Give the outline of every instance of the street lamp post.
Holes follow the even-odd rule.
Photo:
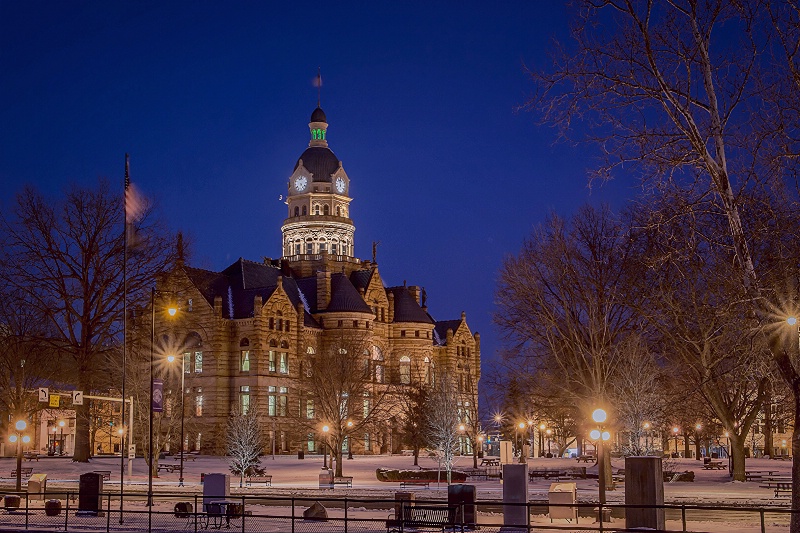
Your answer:
[[[515,444],[519,446],[519,463],[525,463],[525,458],[523,453],[523,449],[518,439],[517,432],[517,428],[524,432],[525,424],[524,422],[520,422],[515,428]]]
[[[348,430],[347,441],[348,454],[347,457],[348,460],[352,460],[353,458],[351,446],[351,437],[350,430],[351,430],[353,426],[353,422],[349,420],[347,423]]]
[[[185,398],[185,374],[186,370],[185,366],[185,358],[181,357],[180,359],[182,363],[180,368],[181,378],[181,393],[180,397],[181,403],[180,445],[179,450],[180,473],[179,482],[179,486],[184,486],[184,430],[185,410],[184,406]],[[178,359],[175,355],[168,356],[168,361],[171,363]]]
[[[21,484],[22,452],[22,444],[30,442],[30,437],[26,435],[23,436],[22,432],[27,428],[27,423],[23,420],[18,420],[15,424],[16,432],[9,437],[9,441],[17,444],[16,463],[16,491],[21,492]]]
[[[460,436],[459,441],[459,452],[462,457],[465,453],[464,436],[466,428],[464,424],[460,424],[458,429],[459,429]]]
[[[539,426],[539,455],[540,457],[544,455],[544,433],[546,428],[546,424],[542,423]]]
[[[148,457],[147,465],[148,467],[148,487],[147,506],[153,506],[153,466],[154,458],[153,450],[154,402],[154,355],[155,333],[155,298],[157,290],[152,286],[150,299],[151,313],[151,330],[150,343],[149,366],[149,379],[150,383],[149,394],[149,414]],[[174,316],[178,310],[175,306],[169,306],[168,310],[169,316]]]
[[[322,429],[324,435],[323,444],[323,468],[326,469],[328,468],[327,463],[327,435],[330,428],[325,424]],[[331,457],[331,463],[333,463],[333,457]]]
[[[728,466],[729,474],[732,478],[733,473],[732,466],[732,461],[730,445],[730,435],[728,431],[725,431],[724,435],[726,438],[726,453],[728,461]]]
[[[60,454],[63,455],[65,454],[65,448],[64,433],[65,421],[61,419],[58,423],[58,424],[60,428]]]
[[[679,429],[676,425],[676,427],[673,427],[674,443],[675,451],[675,457],[679,457],[680,455],[678,451],[678,437]]]
[[[600,507],[599,512],[599,521],[602,525],[603,519],[603,507],[606,502],[606,461],[603,441],[610,440],[610,433],[603,430],[603,424],[607,419],[607,413],[602,409],[595,409],[592,414],[593,421],[598,425],[597,429],[593,429],[590,433],[590,437],[598,443],[598,470],[599,492]]]
[[[649,422],[644,422],[643,427],[643,428],[645,432],[645,455],[649,454],[650,447],[649,440],[649,435],[651,426]]]
[[[551,451],[551,439],[552,431],[549,427],[547,430],[546,428],[547,442],[547,457],[551,457],[552,456]]]
[[[529,436],[529,444],[530,448],[529,457],[533,458],[534,457],[533,452],[534,454],[534,446],[533,433],[534,423],[532,420],[528,420]]]
[[[700,454],[701,456],[703,451],[702,428],[702,424],[697,423],[695,427],[696,432],[695,433],[695,437],[699,453],[698,454],[697,460],[701,460]]]

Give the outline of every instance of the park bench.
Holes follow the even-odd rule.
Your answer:
[[[430,480],[425,480],[420,479],[416,480],[408,480],[400,481],[400,488],[408,488],[416,486],[419,487],[425,486],[423,487],[430,488]]]
[[[488,473],[487,469],[483,468],[465,468],[460,470],[465,473],[469,478],[473,479],[477,479],[488,480]]]
[[[556,469],[555,470],[547,469],[538,469],[534,470],[530,470],[528,474],[529,476],[529,482],[533,482],[536,478],[540,478],[549,479],[554,478],[559,482],[561,477],[567,477],[567,473],[565,471]]]
[[[583,462],[587,463],[591,462],[595,462],[596,458],[592,455],[580,455],[576,457],[576,459],[578,463]]]
[[[415,505],[402,508],[402,516],[398,517],[396,516],[387,518],[387,533],[395,533],[412,529],[438,529],[442,531],[451,528],[455,530],[458,507],[444,506]]]
[[[31,476],[33,471],[33,467],[23,467],[20,469],[21,473],[21,477],[29,477]],[[11,476],[12,478],[16,478],[17,474],[17,470],[15,469],[11,471]]]
[[[500,461],[499,459],[491,458],[485,458],[481,460],[480,466],[500,466]]]
[[[180,469],[180,465],[178,464],[168,464],[170,463],[165,464],[159,463],[157,467],[157,471],[165,470],[166,472],[171,473],[175,471]]]
[[[720,469],[725,469],[726,465],[721,461],[716,461],[712,460],[710,461],[705,463],[702,468],[707,470]]]
[[[101,475],[103,480],[106,481],[110,481],[111,477],[111,471],[109,470],[95,470],[97,471],[93,471],[93,473]]]
[[[792,490],[792,482],[778,482],[775,487],[775,496],[776,498],[785,493],[787,496],[791,496]]]
[[[23,458],[28,461],[32,461],[35,460],[38,462],[39,458],[39,454],[35,452],[24,452],[23,454]]]
[[[195,455],[191,454],[179,454],[175,456],[178,460],[182,459],[185,461],[195,461],[196,457]]]
[[[349,488],[352,488],[352,483],[353,477],[351,476],[337,476],[339,477],[334,477],[333,482],[334,486],[338,484],[341,485],[345,485]]]
[[[246,486],[250,486],[259,483],[263,483],[267,486],[271,486],[272,475],[260,474],[262,475],[255,475],[247,476],[246,481]]]

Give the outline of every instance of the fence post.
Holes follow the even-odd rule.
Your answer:
[[[194,527],[195,533],[197,533],[198,526],[198,522],[200,518],[199,514],[198,501],[198,496],[196,493],[194,496],[194,505],[193,509],[194,515]]]
[[[111,492],[109,492],[107,496],[107,525],[106,523],[107,529],[105,531],[110,532],[110,524],[111,496]]]
[[[344,501],[344,529],[345,533],[348,533],[348,506],[347,499],[345,496]]]
[[[153,494],[154,493],[150,492],[148,494],[148,503],[149,505],[147,506],[148,510],[148,532],[152,532],[152,509],[154,505],[154,501]]]
[[[686,533],[687,529],[686,528],[686,509],[685,504],[681,504],[681,510],[682,530],[685,533]]]
[[[245,532],[245,522],[246,510],[245,506],[246,500],[246,496],[242,494],[241,520],[242,532],[243,533]]]
[[[25,516],[26,514],[25,521],[25,527],[26,531],[28,529],[29,521],[29,499],[28,494],[26,489],[26,496],[25,501],[26,499],[25,510]]]
[[[765,518],[764,509],[760,507],[760,511],[761,529],[761,533],[765,533]]]
[[[66,499],[65,511],[65,515],[64,530],[67,531],[68,527],[69,506],[70,502],[70,493],[68,490],[65,495]]]
[[[294,496],[292,496],[291,501],[291,529],[292,533],[295,533],[295,500]]]

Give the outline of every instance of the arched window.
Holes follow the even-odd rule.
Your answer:
[[[320,207],[319,205],[315,205],[314,208],[314,215],[319,215],[320,213]]]
[[[247,338],[243,338],[240,342],[240,347],[246,347],[250,345],[249,339]]]
[[[307,208],[304,204],[302,207],[302,216],[306,216],[307,214]]]
[[[299,207],[295,206],[294,211],[294,215],[295,217],[299,216]]]
[[[411,361],[410,357],[404,355],[400,357],[399,362],[399,372],[400,384],[407,385],[411,383]]]
[[[313,355],[316,353],[314,348],[311,346],[309,346],[306,353],[309,355]]]
[[[194,373],[202,373],[203,367],[203,360],[202,341],[200,335],[195,332],[190,332],[187,336],[184,342],[185,347],[184,354],[184,372],[191,372],[193,367]]]
[[[289,369],[288,352],[289,346],[288,342],[284,340],[285,341],[281,341],[281,350],[278,354],[278,371],[283,374],[289,374]]]
[[[341,210],[340,206],[337,206],[336,209],[336,216],[341,216]]]
[[[431,384],[431,363],[430,358],[426,356],[424,359],[423,380],[424,384],[429,385]]]
[[[324,215],[329,215],[329,207],[326,203],[326,205],[324,205],[323,212]]]

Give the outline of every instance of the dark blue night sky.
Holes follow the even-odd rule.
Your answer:
[[[473,331],[481,332],[483,357],[489,360],[501,345],[491,320],[497,272],[504,256],[518,251],[523,240],[551,209],[567,216],[583,202],[608,202],[617,208],[636,193],[630,184],[615,182],[589,191],[585,172],[594,163],[586,148],[555,143],[555,130],[537,126],[535,114],[515,110],[534,89],[522,66],[546,66],[551,39],[567,40],[568,14],[559,2],[320,2],[24,1],[0,0],[0,205],[6,209],[23,184],[32,184],[55,196],[73,181],[91,185],[102,176],[122,186],[124,153],[131,153],[131,178],[144,193],[155,198],[172,229],[184,231],[194,243],[193,265],[219,271],[241,256],[253,260],[281,255],[280,226],[287,213],[282,200],[294,164],[309,142],[307,123],[318,99],[313,83],[319,65],[323,80],[321,102],[329,120],[328,141],[351,179],[351,215],[356,225],[356,256],[370,258],[372,241],[380,241],[378,260],[386,284],[416,284],[426,287],[430,312],[438,320],[458,318],[463,310]]]

